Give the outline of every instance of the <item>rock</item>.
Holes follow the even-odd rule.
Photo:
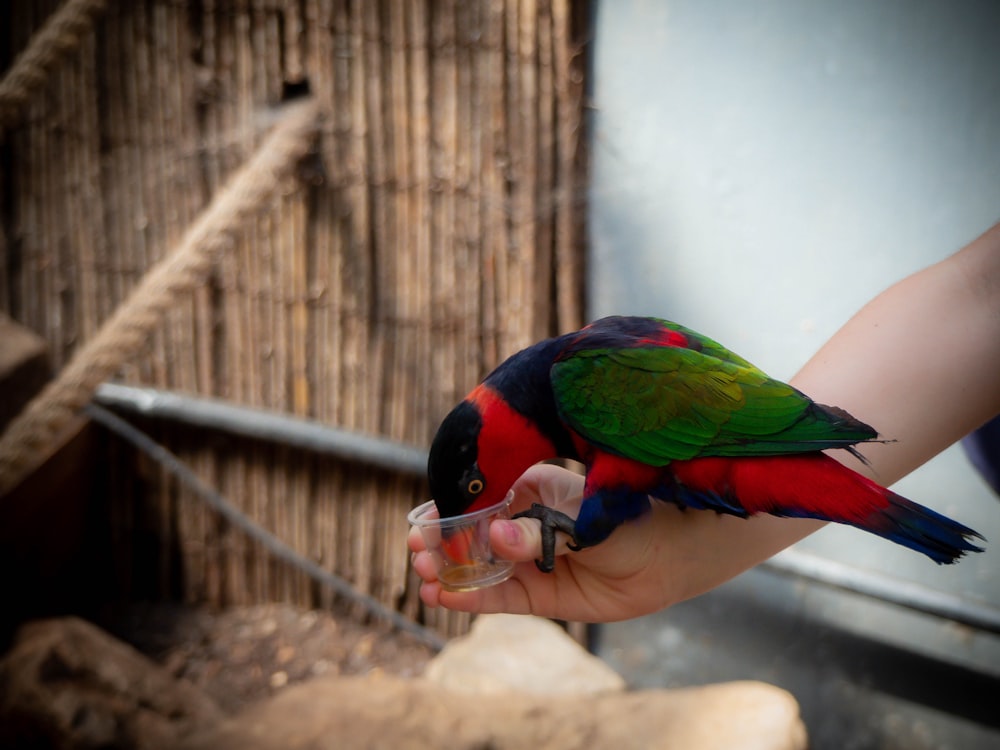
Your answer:
[[[260,750],[276,748],[319,750],[348,747],[353,750],[447,748],[451,750],[521,750],[565,750],[583,748],[590,750],[654,750],[664,748],[691,750],[804,750],[808,744],[796,701],[787,692],[759,682],[739,682],[676,690],[665,689],[542,698],[519,692],[481,694],[458,692],[424,679],[405,679],[384,675],[360,677],[318,678],[290,689],[231,719],[188,738],[179,747],[183,750]]]
[[[0,747],[56,747],[72,750],[87,748],[154,748],[175,747],[181,735],[221,720],[222,714],[212,701],[190,683],[179,680],[130,647],[81,619],[72,617],[32,622],[19,629],[13,646],[0,663]]]
[[[363,676],[320,677],[281,688],[280,692],[225,718],[212,701],[186,681],[176,679],[131,648],[81,620],[70,618],[35,622],[20,629],[15,646],[0,663],[0,747],[54,747],[76,749],[266,750],[292,748],[303,750],[446,747],[450,750],[508,750],[631,749],[683,748],[687,750],[805,750],[807,737],[794,698],[783,690],[759,682],[738,682],[684,689],[594,691],[594,682],[587,683],[589,692],[541,694],[517,686],[501,690],[500,680],[511,680],[519,662],[511,659],[483,692],[476,681],[469,690],[426,678],[403,678],[380,671]],[[559,658],[577,658],[583,650],[550,622],[492,617],[480,624],[464,642],[495,650],[487,664],[495,664],[502,648],[533,653],[525,669],[556,668]],[[456,644],[449,659],[471,656]],[[573,680],[574,670],[566,670],[561,679]]]
[[[624,679],[598,658],[590,654],[555,623],[543,618],[503,614],[478,616],[467,635],[453,640],[427,665],[424,676],[431,682],[461,693],[492,693],[515,690],[537,695],[584,694],[625,690]]]

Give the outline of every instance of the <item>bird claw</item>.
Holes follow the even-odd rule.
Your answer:
[[[575,520],[566,514],[542,504],[535,503],[527,510],[515,514],[512,518],[533,518],[541,521],[542,551],[542,557],[534,562],[539,570],[546,573],[551,573],[555,565],[555,531],[560,531],[568,535],[572,541],[568,545],[569,550],[578,551],[583,547],[576,538],[575,531]]]

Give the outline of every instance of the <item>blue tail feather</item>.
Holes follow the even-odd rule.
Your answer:
[[[984,548],[972,543],[971,539],[985,540],[979,533],[943,515],[894,493],[887,491],[888,506],[865,526],[866,530],[926,555],[940,564],[955,563],[965,552],[982,552]]]
[[[926,507],[886,490],[885,492],[889,505],[874,511],[862,520],[855,522],[837,519],[838,521],[876,535],[926,555],[939,564],[953,564],[967,552],[982,552],[983,548],[972,543],[971,539],[987,540],[974,530]],[[803,513],[797,513],[786,510],[777,515],[814,518],[822,520],[832,520],[825,516]]]
[[[851,525],[926,555],[939,564],[955,563],[966,552],[982,552],[983,548],[973,543],[972,539],[985,540],[978,532],[924,506],[918,504],[888,490],[883,490],[889,505],[874,510],[867,516],[857,521],[798,511],[788,508],[775,508],[770,511],[773,515],[831,520]],[[711,510],[746,518],[749,514],[735,498],[708,490],[695,489],[675,483],[664,487],[656,496],[684,507]]]

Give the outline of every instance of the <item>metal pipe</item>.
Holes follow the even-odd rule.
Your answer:
[[[787,548],[761,565],[766,569],[781,574],[799,577],[818,583],[875,599],[929,615],[947,619],[983,631],[1000,634],[1000,610],[984,602],[966,599],[939,591],[923,585],[860,569],[829,559]]]
[[[422,477],[426,475],[427,452],[423,449],[395,441],[336,428],[313,421],[209,398],[189,396],[155,389],[134,387],[113,383],[105,383],[98,387],[94,399],[100,405],[120,411],[222,431],[241,436],[268,441],[274,441],[351,461],[357,461],[396,472]]]
[[[407,618],[401,613],[388,607],[373,597],[358,590],[349,582],[324,568],[314,561],[296,551],[276,536],[258,525],[224,497],[200,479],[192,470],[169,451],[129,423],[101,406],[91,403],[85,409],[85,413],[92,419],[131,443],[169,471],[214,510],[252,539],[262,544],[273,556],[303,571],[314,580],[327,586],[345,599],[361,606],[374,615],[388,622],[396,628],[413,636],[438,652],[444,647],[445,639],[435,632]]]

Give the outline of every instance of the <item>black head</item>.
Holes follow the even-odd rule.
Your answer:
[[[474,403],[463,401],[451,411],[441,424],[431,446],[428,463],[428,478],[433,499],[442,518],[459,515],[466,511],[479,499],[486,487],[486,481],[478,466],[478,440],[482,425],[482,418]]]

